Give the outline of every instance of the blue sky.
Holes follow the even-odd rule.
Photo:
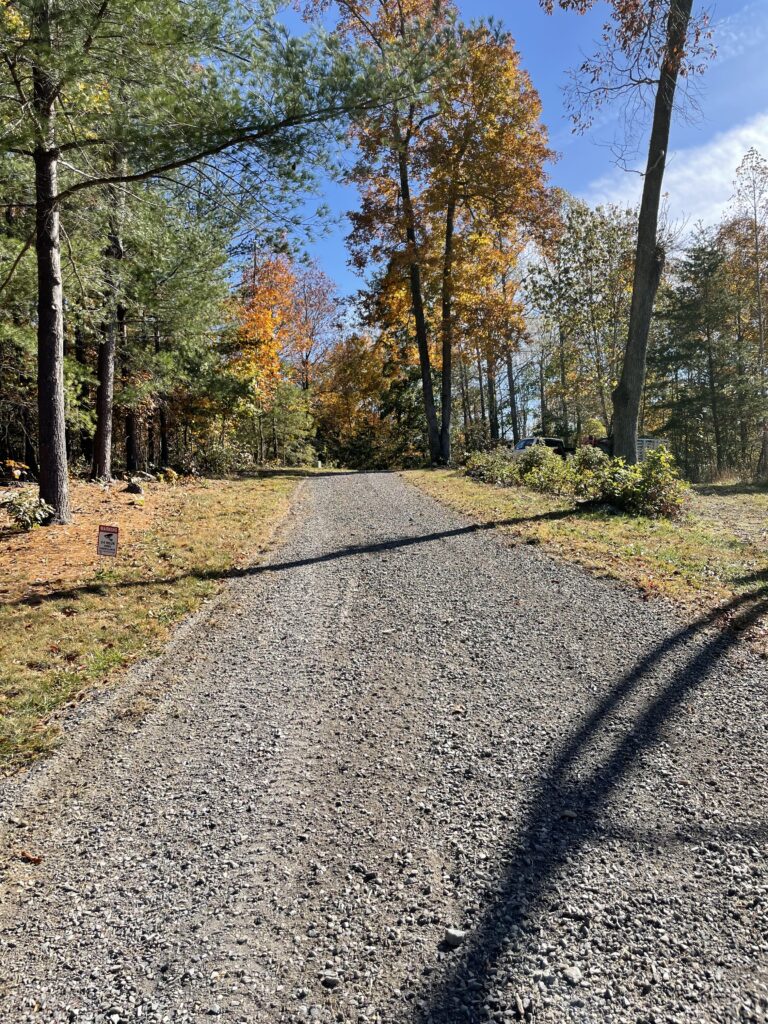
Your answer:
[[[747,148],[753,144],[768,157],[768,0],[715,0],[707,5],[712,21],[717,55],[704,76],[695,83],[695,105],[687,117],[678,117],[673,128],[665,187],[670,217],[680,225],[715,221],[729,201],[735,169]],[[609,143],[622,132],[618,117],[609,114],[586,136],[573,136],[565,111],[563,91],[569,69],[576,68],[584,55],[593,52],[603,19],[604,5],[584,17],[559,11],[550,17],[543,13],[537,0],[458,0],[465,21],[492,16],[512,32],[524,63],[543,102],[543,119],[559,159],[549,168],[552,182],[591,202],[635,202],[639,194],[640,176],[618,168]],[[324,186],[322,198],[341,222],[332,226],[329,233],[309,247],[309,251],[346,294],[353,293],[362,283],[347,265],[345,212],[356,205],[356,191],[329,182]],[[695,0],[694,10],[704,9],[701,0]]]

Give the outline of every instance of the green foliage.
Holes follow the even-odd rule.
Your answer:
[[[0,502],[13,522],[23,531],[28,531],[46,522],[55,513],[53,507],[37,497],[33,490],[25,488],[11,491],[1,498]]]
[[[564,460],[544,445],[531,445],[516,458],[504,449],[473,453],[466,462],[465,473],[477,479],[499,486],[523,486],[537,491],[559,495],[570,495],[579,499],[609,504],[631,515],[653,518],[675,518],[683,508],[687,490],[679,477],[673,456],[663,447],[650,452],[644,462],[630,466],[621,459],[612,459],[599,449],[588,447],[580,448],[572,459]]]
[[[687,492],[677,472],[673,455],[663,447],[650,451],[643,462],[629,467],[620,459],[609,460],[604,475],[603,498],[632,515],[642,515],[652,518],[674,518],[681,512]]]

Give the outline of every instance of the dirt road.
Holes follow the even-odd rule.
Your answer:
[[[2,905],[0,909],[0,1017],[2,1021],[160,1022],[387,1022],[408,1024],[532,1020],[539,1022],[763,1022],[768,1015],[768,669],[728,632],[683,624],[667,609],[524,546],[511,548],[436,505],[393,474],[322,475],[307,481],[270,561],[233,580],[216,606],[184,628],[163,656],[116,693],[85,708],[56,756],[7,789],[2,804]]]

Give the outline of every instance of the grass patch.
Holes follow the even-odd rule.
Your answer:
[[[286,511],[300,475],[275,473],[263,478],[199,481],[174,487],[151,483],[143,500],[126,495],[119,484],[107,490],[91,483],[73,485],[74,525],[41,529],[23,535],[6,528],[0,535],[0,738],[0,773],[12,773],[52,747],[58,734],[50,714],[141,657],[158,652],[167,637],[171,626],[215,592],[228,570],[247,563],[267,544],[273,530]],[[117,559],[98,558],[95,553],[97,527],[100,522],[120,526],[121,542]]]
[[[461,470],[406,470],[404,477],[430,495],[479,522],[493,523],[505,534],[522,542],[541,544],[557,556],[582,565],[594,573],[631,583],[647,594],[661,594],[696,612],[712,611],[736,599],[768,600],[768,546],[765,529],[757,530],[755,523],[764,523],[768,505],[768,493],[760,490],[725,495],[721,490],[709,495],[703,487],[694,494],[685,513],[678,521],[657,520],[612,513],[605,510],[579,510],[571,500],[514,487],[502,488],[470,479]],[[768,651],[768,624],[764,618],[749,634],[763,652]]]

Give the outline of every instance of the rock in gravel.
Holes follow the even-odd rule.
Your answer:
[[[451,949],[455,949],[461,946],[464,942],[467,935],[467,931],[458,929],[453,927],[450,927],[445,930],[443,942]]]
[[[580,968],[576,966],[569,966],[563,970],[563,976],[568,983],[573,986],[578,986],[582,980],[582,972]]]

